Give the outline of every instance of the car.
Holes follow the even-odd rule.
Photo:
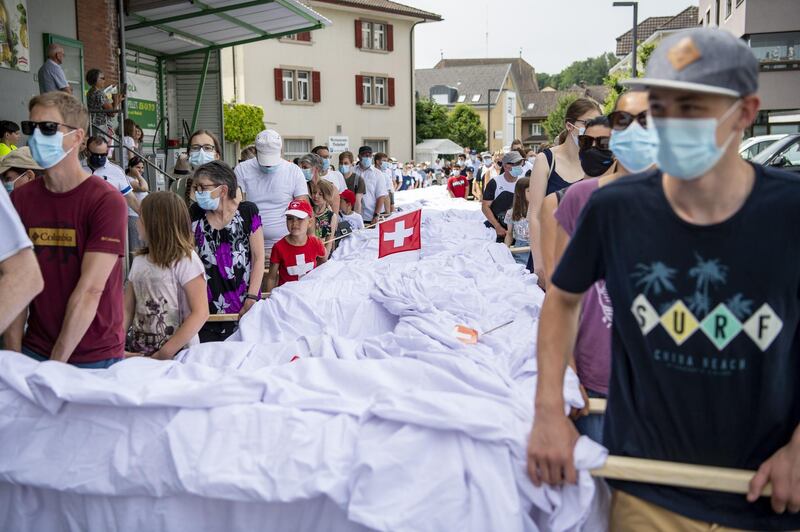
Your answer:
[[[800,134],[789,134],[769,146],[751,160],[754,163],[800,173]]]
[[[739,154],[746,160],[751,160],[769,146],[776,141],[786,137],[786,134],[773,134],[771,135],[767,135],[755,136],[744,140],[741,144],[739,150]]]

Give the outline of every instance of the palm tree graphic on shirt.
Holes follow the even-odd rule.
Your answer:
[[[727,283],[727,277],[728,267],[720,263],[719,259],[712,259],[706,260],[697,253],[694,253],[698,263],[689,270],[689,276],[695,279],[696,285],[695,291],[688,299],[686,303],[687,307],[697,316],[702,316],[708,314],[711,308],[710,289],[718,285]]]
[[[677,272],[677,270],[669,267],[662,262],[658,261],[648,264],[640,263],[636,265],[635,270],[630,276],[636,280],[636,286],[641,287],[646,295],[659,295],[663,292],[675,292],[676,290],[672,280]]]
[[[746,317],[753,313],[753,301],[744,298],[743,294],[738,293],[727,300],[725,304],[734,316],[741,321],[744,321]]]

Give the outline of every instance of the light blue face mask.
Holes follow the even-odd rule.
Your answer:
[[[189,161],[192,166],[196,168],[214,160],[216,155],[213,153],[205,152],[204,150],[200,150],[196,152],[190,152]]]
[[[259,168],[261,172],[266,174],[269,175],[273,174],[278,170],[278,166],[277,165],[273,166],[265,166],[259,165]]]
[[[381,169],[385,171],[389,169],[390,167],[390,163],[384,161],[381,165]]]
[[[215,198],[211,198],[211,194],[220,188],[219,186],[211,191],[195,191],[195,200],[200,207],[201,208],[206,211],[215,211],[219,207],[220,199],[219,197]]]
[[[522,176],[523,172],[523,170],[522,166],[512,166],[510,172],[513,177],[518,178]]]
[[[77,130],[73,130],[66,134],[58,131],[54,134],[49,136],[42,134],[41,130],[37,127],[29,138],[28,143],[32,156],[36,163],[43,168],[48,169],[56,165],[68,155],[75,147],[75,145],[66,152],[63,148],[63,138],[72,134]]]
[[[737,101],[719,118],[688,119],[684,118],[653,118],[659,141],[659,148],[657,154],[657,164],[666,174],[685,181],[691,181],[699,178],[711,170],[719,161],[735,135],[735,131],[730,134],[721,147],[717,146],[716,135],[719,124],[725,121],[741,104]]]
[[[636,173],[644,171],[655,163],[659,144],[658,136],[652,126],[646,129],[634,120],[625,130],[612,130],[609,148],[622,166],[631,173]]]
[[[330,166],[331,164],[329,159],[323,159],[322,162],[322,168],[323,172],[327,172],[330,168]]]
[[[7,192],[9,193],[13,192],[14,188],[14,183],[12,182],[4,182],[4,186]]]
[[[313,176],[312,169],[310,168],[303,168],[302,171],[306,181],[309,182],[312,180]]]
[[[351,169],[351,166],[349,165],[340,165],[339,168],[340,173],[345,174],[346,174],[350,173]]]
[[[368,168],[372,166],[373,162],[373,158],[371,157],[362,157],[361,159],[361,163],[364,168]]]

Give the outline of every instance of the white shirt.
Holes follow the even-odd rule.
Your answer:
[[[354,211],[350,214],[346,214],[340,213],[341,218],[348,222],[351,226],[353,230],[359,230],[364,229],[364,222],[362,216]]]
[[[241,189],[247,196],[247,200],[253,202],[258,206],[263,228],[265,243],[265,249],[271,249],[276,242],[288,234],[285,217],[285,212],[289,203],[295,198],[301,196],[309,196],[308,187],[301,169],[295,164],[282,160],[273,174],[262,173],[256,157],[237,164],[234,171]]]
[[[148,194],[148,192],[134,192],[135,196],[140,205],[143,200]],[[128,206],[128,215],[131,217],[138,217],[139,215]],[[130,185],[132,186],[136,181],[136,179],[130,176],[127,176]]]
[[[386,170],[380,170],[384,175],[387,188],[387,192],[394,192],[393,177],[393,171],[391,168]]]
[[[381,205],[377,214],[375,210],[376,201],[381,197],[388,196],[387,180],[387,176],[381,171],[372,166],[365,170],[358,164],[355,168],[354,172],[358,174],[363,180],[365,184],[366,191],[362,199],[362,215],[364,220],[370,221],[378,214],[384,212],[383,205]]]
[[[335,186],[340,194],[347,188],[345,179],[343,175],[339,172],[331,168],[325,175],[321,177]]]
[[[108,160],[104,166],[93,170],[87,165],[83,167],[85,171],[89,172],[102,178],[119,190],[124,197],[133,191],[128,180],[128,178],[121,167]]]
[[[529,170],[532,171],[534,164],[527,160],[524,161],[522,168],[523,168],[522,175],[522,176],[526,176],[526,175]]]
[[[0,262],[4,261],[9,258],[17,254],[21,250],[33,247],[31,242],[17,212],[13,206],[7,192],[4,190],[0,192],[0,225],[3,229],[0,233]]]

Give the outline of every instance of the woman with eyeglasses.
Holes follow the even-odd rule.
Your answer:
[[[124,97],[120,92],[113,95],[110,101],[105,91],[107,85],[105,76],[102,70],[94,68],[88,71],[85,78],[87,83],[90,87],[87,93],[87,107],[90,113],[91,122],[93,129],[99,129],[100,133],[94,131],[93,135],[101,134],[105,136],[113,133],[113,113],[108,112],[118,109]]]
[[[630,173],[644,171],[654,167],[657,148],[657,136],[647,120],[648,97],[645,91],[629,91],[618,98],[615,111],[609,115],[610,137],[608,144],[616,159],[612,172],[607,172],[596,178],[588,178],[568,188],[560,202],[554,216],[554,264],[560,260],[576,228],[579,216],[590,197],[598,188],[603,187]],[[584,398],[603,398],[607,396],[610,373],[612,308],[604,281],[599,281],[586,294],[583,300],[578,332],[570,365],[577,373]],[[602,442],[603,415],[588,415],[588,400],[585,409],[571,413],[578,431],[598,442]],[[599,153],[608,140],[595,138],[593,145],[601,144]],[[588,156],[584,159],[600,160],[608,154]],[[587,127],[586,135],[595,135],[597,128]],[[597,171],[605,164],[604,159],[598,165]],[[588,146],[589,140],[583,140],[584,147]],[[606,128],[601,136],[608,135]]]
[[[221,144],[216,135],[209,130],[201,129],[193,132],[189,139],[186,154],[180,156],[179,162],[183,161],[180,171],[177,162],[173,173],[182,175],[170,185],[170,190],[183,198],[190,207],[194,202],[192,191],[192,177],[191,172],[183,169],[187,162],[192,171],[207,163],[216,160],[221,160],[222,156]]]
[[[238,183],[233,170],[224,162],[215,160],[202,165],[194,170],[192,187],[196,201],[190,208],[193,232],[198,253],[205,267],[208,290],[209,310],[210,314],[245,314],[261,297],[260,289],[264,273],[265,255],[262,222],[257,204],[237,199]],[[200,342],[223,341],[235,331],[235,324],[227,322],[209,322],[200,330]]]
[[[566,187],[584,177],[578,152],[578,137],[585,132],[587,122],[602,114],[599,105],[593,100],[586,98],[579,98],[568,106],[565,115],[564,130],[559,137],[559,145],[537,154],[531,177],[531,200],[529,205],[528,216],[532,251],[528,266],[539,278],[538,282],[540,286],[545,287],[546,272],[541,244],[541,231],[540,224],[544,197]]]

